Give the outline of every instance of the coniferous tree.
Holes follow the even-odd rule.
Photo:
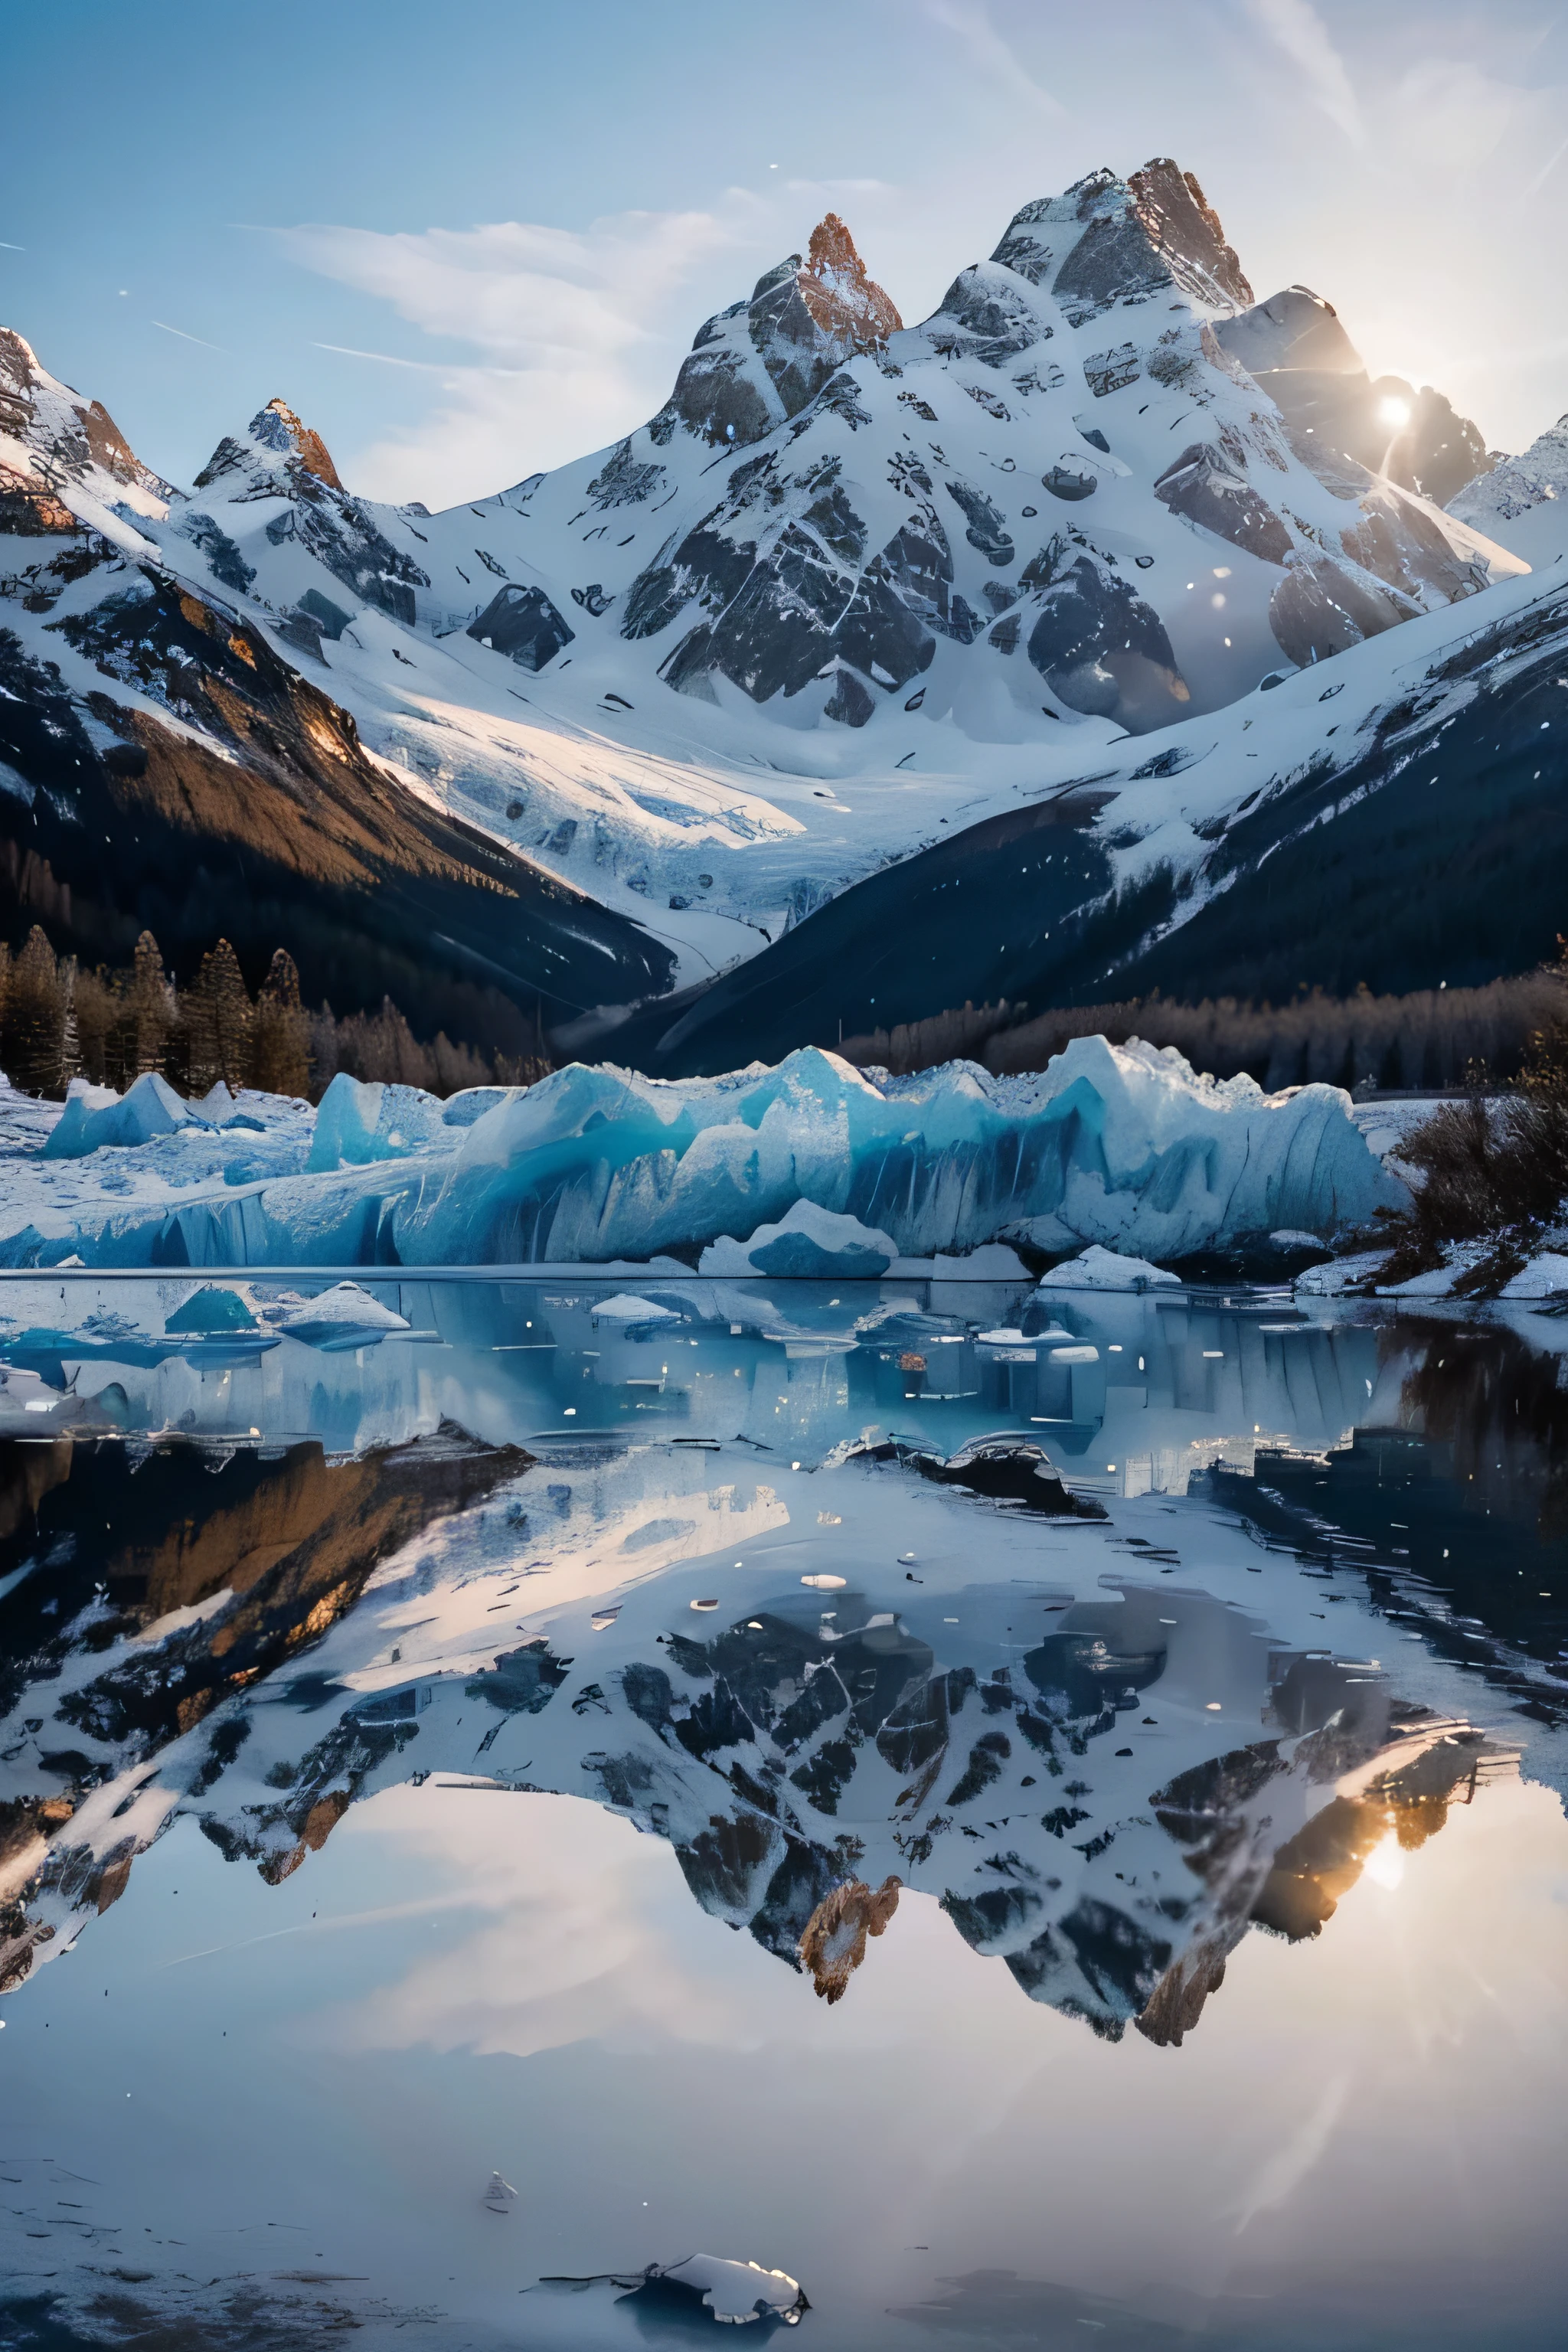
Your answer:
[[[136,941],[129,993],[135,1034],[135,1076],[165,1069],[173,1011],[159,946],[150,931],[143,929]]]
[[[214,949],[204,956],[195,985],[182,1005],[186,1033],[186,1089],[192,1099],[199,1099],[220,1081],[235,1091],[246,1083],[254,1013],[234,949],[226,939],[220,939]]]
[[[36,1095],[58,1095],[63,1091],[62,1078],[65,1009],[58,961],[42,929],[35,925],[10,971],[4,1031],[0,1035],[5,1066],[14,1085]]]
[[[298,1097],[308,1093],[310,1067],[310,1024],[301,1004],[298,969],[286,949],[277,950],[257,1001],[250,1039],[249,1084],[263,1091]]]
[[[78,970],[75,997],[81,1072],[92,1084],[115,1083],[109,1076],[111,1058],[111,1039],[121,1008],[109,974],[101,965],[96,971]]]
[[[82,1067],[77,1003],[79,976],[78,959],[73,955],[60,958],[58,963],[58,981],[60,999],[60,1047],[58,1081],[60,1093],[68,1091],[72,1079],[80,1075]]]

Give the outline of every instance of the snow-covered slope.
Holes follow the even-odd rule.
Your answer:
[[[1215,338],[1251,292],[1196,184],[1163,162],[1124,183],[1103,172],[1016,216],[991,258],[962,272],[931,320],[906,331],[834,216],[742,301],[702,326],[667,405],[617,446],[445,515],[378,508],[345,494],[321,444],[277,401],[218,450],[163,534],[167,556],[274,615],[284,642],[323,661],[368,740],[423,788],[629,912],[640,898],[694,979],[746,953],[858,873],[930,836],[962,803],[1042,769],[1065,776],[1111,738],[1224,707],[1282,665],[1311,663],[1519,567],[1415,496],[1340,456],[1328,477],[1300,457],[1275,407]]]
[[[1331,487],[1347,487],[1368,470],[1455,512],[1457,494],[1494,463],[1477,427],[1430,385],[1415,389],[1398,376],[1372,379],[1330,303],[1303,286],[1293,286],[1215,327],[1218,340],[1279,406],[1296,452]]]
[[[31,534],[71,530],[79,521],[136,551],[149,552],[148,545],[115,509],[127,509],[131,516],[162,520],[177,493],[135,457],[100,401],[87,402],[44,370],[32,349],[19,335],[0,326],[0,531]]]
[[[616,1027],[607,1051],[652,1073],[716,1072],[811,1041],[832,1045],[968,1003],[1045,1007],[1150,995],[1287,1000],[1303,984],[1339,993],[1477,985],[1551,957],[1560,923],[1568,831],[1559,743],[1567,726],[1568,571],[1556,566],[1494,588],[1458,614],[1432,614],[1207,717],[1106,748],[1064,777],[1032,777],[970,802],[966,819],[850,887],[735,972]]]
[[[18,342],[11,362],[16,465],[33,467],[0,593],[25,705],[53,669],[63,704],[91,715],[87,736],[190,729],[246,767],[263,738],[226,723],[242,643],[337,712],[381,784],[500,845],[533,908],[556,877],[605,910],[617,949],[551,997],[589,1009],[710,983],[886,864],[1110,773],[1126,780],[1153,758],[1161,825],[1174,814],[1166,778],[1240,735],[1242,701],[1267,677],[1342,656],[1402,624],[1424,628],[1521,569],[1521,561],[1387,477],[1317,446],[1226,347],[1238,338],[1270,383],[1301,374],[1289,297],[1260,307],[1197,184],[1163,160],[1122,182],[1105,171],[1017,213],[990,258],[961,272],[931,319],[907,330],[835,215],[745,299],[702,326],[666,406],[616,446],[447,514],[378,506],[347,491],[321,440],[279,399],[220,444],[187,495],[157,482]],[[1250,797],[1252,743],[1208,768],[1210,816]],[[54,789],[55,751],[10,730],[0,752],[32,791]],[[91,506],[111,559],[62,537]],[[490,979],[515,998],[513,960],[484,946]],[[191,594],[209,620],[164,644]],[[71,882],[71,840],[42,853]]]
[[[1490,471],[1473,480],[1449,502],[1448,512],[1459,520],[1485,534],[1536,567],[1554,562],[1568,552],[1568,511],[1562,503],[1568,499],[1568,415],[1542,434],[1521,456],[1500,457]]]

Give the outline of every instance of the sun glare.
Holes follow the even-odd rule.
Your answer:
[[[1379,413],[1382,422],[1394,428],[1399,428],[1408,424],[1412,413],[1408,404],[1395,397],[1384,398],[1380,404]]]
[[[1405,1856],[1394,1831],[1391,1829],[1363,1864],[1364,1874],[1384,1889],[1392,1891],[1399,1886],[1405,1874]]]

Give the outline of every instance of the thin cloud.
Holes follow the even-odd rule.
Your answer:
[[[1284,2205],[1321,2160],[1331,2142],[1350,2087],[1348,2076],[1342,2074],[1333,2078],[1325,2087],[1313,2112],[1304,2119],[1293,2136],[1260,2168],[1235,2226],[1238,2237],[1260,2214]]]
[[[542,366],[562,353],[590,354],[609,361],[653,335],[671,297],[705,258],[742,241],[736,226],[710,213],[663,214],[630,213],[595,223],[582,233],[527,223],[500,223],[458,231],[388,234],[357,228],[312,226],[274,233],[289,257],[322,276],[392,303],[401,317],[425,332],[452,338],[518,364]]]
[[[458,502],[619,438],[659,408],[702,315],[749,290],[759,269],[804,240],[810,186],[773,187],[766,195],[731,188],[710,209],[679,213],[629,212],[597,220],[582,231],[517,222],[394,235],[320,224],[269,232],[293,261],[358,293],[389,303],[409,326],[476,356],[426,363],[353,346],[321,345],[350,355],[439,375],[445,397],[438,408],[414,425],[384,436],[353,459],[353,477],[372,496]]]
[[[5,240],[0,240],[0,248],[18,252],[25,252],[26,248]]]
[[[190,334],[154,318],[152,322],[155,327],[178,338],[226,355],[230,355],[221,347],[214,345],[205,340]]]
[[[1564,141],[1556,147],[1544,163],[1529,184],[1530,193],[1533,194],[1540,192],[1568,150],[1568,141]]]
[[[958,37],[973,62],[1049,117],[1063,118],[1067,108],[1027,70],[1011,44],[997,31],[985,6],[964,4],[964,0],[926,0],[926,14],[932,22]]]
[[[447,375],[452,372],[433,362],[423,362],[381,352],[318,341],[313,341],[312,348],[338,354],[419,372]]]
[[[1320,15],[1308,0],[1242,0],[1247,14],[1288,60],[1304,77],[1313,100],[1352,142],[1359,146],[1364,142],[1365,132],[1359,103],[1345,64]]]

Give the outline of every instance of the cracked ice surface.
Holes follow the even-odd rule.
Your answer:
[[[73,1118],[79,1157],[43,1159],[36,1144],[40,1106],[0,1095],[0,1264],[120,1265],[331,1265],[632,1261],[752,1240],[765,1225],[799,1234],[833,1219],[834,1258],[848,1244],[910,1256],[966,1252],[1005,1236],[1063,1253],[1089,1244],[1157,1261],[1284,1226],[1330,1237],[1405,1197],[1362,1137],[1343,1092],[1320,1085],[1268,1097],[1250,1078],[1202,1078],[1173,1051],[1080,1038],[1039,1074],[1000,1079],[962,1061],[905,1079],[868,1075],[815,1047],[716,1079],[655,1081],[610,1066],[570,1066],[531,1088],[444,1105],[414,1090],[335,1078],[314,1118],[303,1104],[246,1094],[243,1127],[167,1127],[142,1140],[95,1089],[92,1121]]]

